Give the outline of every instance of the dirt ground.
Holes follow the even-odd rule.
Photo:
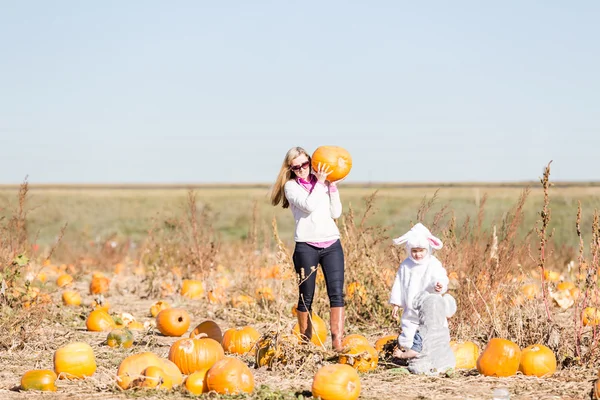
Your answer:
[[[16,333],[14,339],[15,344],[12,349],[0,352],[0,399],[121,399],[128,398],[167,399],[190,398],[189,394],[177,389],[167,393],[151,391],[122,391],[115,385],[115,375],[120,361],[126,356],[144,351],[151,351],[166,358],[170,345],[179,338],[164,337],[154,332],[136,332],[136,342],[131,349],[114,349],[105,345],[106,333],[89,332],[85,330],[85,317],[88,309],[68,309],[60,304],[60,292],[56,291],[53,296],[59,316],[46,319],[33,335],[33,339],[21,345]],[[451,376],[429,377],[411,375],[403,369],[391,364],[381,364],[375,372],[361,374],[361,399],[491,399],[493,390],[500,387],[508,388],[511,399],[590,399],[597,372],[591,369],[579,369],[559,370],[552,377],[543,379],[519,375],[509,378],[490,378],[479,375],[476,370],[457,371]],[[96,355],[98,368],[94,376],[83,381],[59,381],[57,393],[18,392],[21,375],[29,369],[53,369],[52,355],[58,347],[73,341],[85,341],[93,347]],[[205,394],[201,398],[235,398],[280,399],[310,398],[312,378],[319,364],[307,362],[305,367],[295,371],[282,370],[252,369],[255,380],[255,392],[251,395],[233,396],[219,396],[214,393]],[[249,324],[262,332],[272,328],[259,314],[247,311],[222,310],[223,306],[213,305],[198,301],[182,299],[178,296],[169,300],[173,306],[185,307],[193,318],[190,330],[205,319],[212,319],[219,323],[222,329]],[[112,312],[129,312],[141,321],[150,321],[149,308],[157,299],[145,299],[134,293],[129,283],[113,289],[109,299]],[[76,285],[81,292],[86,294],[88,281],[83,280]],[[378,337],[367,332],[351,332],[363,334],[373,342]],[[291,327],[294,322],[291,316],[284,323]],[[252,358],[244,357],[245,362],[252,363]]]

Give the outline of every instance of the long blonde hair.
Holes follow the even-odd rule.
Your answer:
[[[290,165],[293,160],[302,154],[306,155],[310,163],[311,160],[310,155],[301,147],[294,147],[289,149],[285,156],[280,170],[271,191],[271,202],[274,207],[282,203],[283,208],[289,208],[289,203],[284,193],[284,187],[286,182],[296,177],[295,172],[290,169]]]

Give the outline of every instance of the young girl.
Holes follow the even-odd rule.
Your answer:
[[[300,147],[293,147],[287,153],[271,193],[271,203],[275,206],[281,203],[284,209],[290,207],[295,221],[295,247],[293,257],[294,266],[299,278],[299,295],[297,307],[297,315],[300,334],[309,342],[312,334],[312,326],[310,317],[316,281],[316,267],[321,264],[330,304],[330,323],[333,349],[340,352],[344,326],[344,255],[340,240],[340,233],[334,220],[340,217],[342,210],[340,195],[335,183],[327,180],[330,170],[319,165],[317,170],[312,171],[310,155]]]
[[[417,223],[404,235],[393,240],[394,245],[405,244],[408,256],[399,266],[392,289],[389,302],[393,305],[392,316],[397,319],[399,307],[403,308],[401,323],[402,330],[398,338],[398,344],[403,351],[399,349],[392,354],[397,358],[406,359],[416,357],[422,349],[422,339],[418,332],[419,324],[419,317],[418,312],[414,307],[413,302],[418,293],[424,291],[442,294],[447,291],[449,281],[446,271],[439,260],[432,255],[432,251],[441,249],[443,245],[440,239],[432,235],[430,231],[421,223]]]

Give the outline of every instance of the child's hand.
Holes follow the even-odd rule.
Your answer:
[[[398,318],[398,314],[399,306],[395,305],[394,306],[392,310],[392,316],[395,320],[396,319]]]
[[[442,284],[440,282],[436,282],[434,288],[435,291],[437,292],[441,292],[443,288]]]

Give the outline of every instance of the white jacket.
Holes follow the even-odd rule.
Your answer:
[[[294,217],[296,226],[294,240],[297,242],[318,242],[339,239],[340,235],[339,230],[334,220],[340,217],[342,210],[342,205],[340,199],[339,191],[330,192],[326,185],[319,183],[315,184],[311,194],[294,179],[285,182],[284,191]]]
[[[402,331],[398,339],[399,344],[408,349],[412,348],[414,336],[419,327],[419,318],[418,313],[413,304],[414,299],[420,292],[425,291],[435,293],[435,283],[439,281],[442,285],[441,295],[447,291],[449,281],[446,270],[435,256],[429,256],[428,263],[418,264],[409,258],[405,259],[399,266],[392,289],[389,303],[403,308],[401,321]]]

